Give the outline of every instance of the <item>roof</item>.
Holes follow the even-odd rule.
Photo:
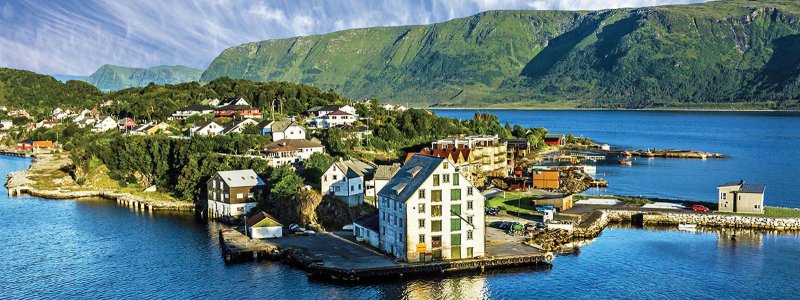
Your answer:
[[[744,193],[754,193],[763,194],[765,190],[765,185],[763,184],[743,184],[739,191],[739,192]]]
[[[270,120],[261,120],[257,125],[258,128],[261,129],[262,129],[274,121]]]
[[[565,135],[563,134],[546,134],[544,138],[546,139],[555,138],[565,138]]]
[[[739,186],[743,184],[745,182],[742,180],[738,180],[740,181],[735,181],[727,182],[723,184],[718,186],[719,187],[726,187]]]
[[[296,151],[303,148],[310,148],[323,147],[322,144],[316,141],[301,139],[282,139],[269,144],[265,147],[267,151],[273,152]]]
[[[247,218],[246,221],[246,225],[249,227],[267,227],[282,226],[277,220],[268,214],[262,211],[260,211],[254,215]]]
[[[380,196],[385,197],[404,202],[411,196],[438,167],[445,159],[422,155],[414,154],[408,161],[392,178],[378,194]],[[416,172],[415,176],[410,172],[413,168]]]
[[[283,120],[275,121],[272,125],[272,132],[284,132],[288,127],[293,126],[301,126],[295,121],[290,119],[287,119]]]
[[[380,224],[379,215],[380,217],[379,211],[375,211],[375,212],[371,214],[357,219],[352,222],[355,224],[357,224],[371,230],[376,231],[374,232],[379,232]]]
[[[193,124],[193,127],[202,128],[203,128],[211,124],[212,123],[217,124],[216,122],[212,121],[201,121]]]
[[[338,109],[326,115],[334,115],[332,116],[339,115],[352,115],[352,114],[345,112],[341,110]]]
[[[251,109],[255,109],[253,106],[249,105],[226,105],[218,108],[216,110],[220,111],[221,110],[240,110]]]
[[[22,140],[17,143],[32,144],[33,144],[34,140],[31,138],[23,140]]]
[[[377,180],[389,180],[398,172],[401,167],[402,166],[398,163],[394,163],[396,164],[388,165],[378,165],[375,171],[375,174],[374,179]]]
[[[249,104],[246,100],[240,97],[236,97],[232,98],[223,98],[219,103],[223,106],[230,105],[234,103],[240,101],[238,100],[243,100]]]
[[[228,186],[233,187],[244,187],[261,186],[265,185],[264,181],[251,169],[244,170],[220,171],[216,173]]]
[[[376,168],[362,161],[358,160],[345,160],[343,161],[338,161],[333,163],[339,168],[344,171],[347,178],[353,178],[362,177],[366,174],[373,173]]]
[[[243,126],[242,124],[247,123],[256,124],[256,121],[251,119],[243,119],[241,120],[233,120],[223,126],[224,128],[222,132],[224,134],[226,134]]]
[[[191,105],[178,110],[181,111],[201,111],[214,110],[210,107],[205,105]]]
[[[307,110],[307,112],[329,111],[335,111],[339,109],[339,106],[331,105],[328,105],[324,106],[319,106],[313,107]]]
[[[501,139],[501,141],[505,142],[510,145],[512,144],[523,145],[527,146],[529,142],[527,139]]]

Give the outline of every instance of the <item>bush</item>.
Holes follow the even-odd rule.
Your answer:
[[[86,181],[86,178],[82,177],[80,178],[78,178],[76,182],[77,182],[78,185],[84,185]]]

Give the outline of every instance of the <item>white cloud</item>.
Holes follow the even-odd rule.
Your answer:
[[[413,24],[426,24],[466,16],[487,10],[506,9],[598,9],[696,2],[705,0],[414,0],[403,1],[393,0],[177,0],[120,1],[116,0],[62,0],[58,1],[7,1],[0,8],[0,65],[45,73],[89,74],[105,63],[142,67],[166,64],[180,64],[204,69],[216,55],[226,48],[240,44],[265,39],[324,33],[351,28]]]

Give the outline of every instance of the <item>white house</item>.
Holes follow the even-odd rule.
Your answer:
[[[449,260],[479,257],[484,255],[485,230],[484,223],[484,197],[448,159],[434,157],[416,154],[412,156],[378,194],[380,218],[381,249],[406,262],[418,262],[436,260]]]
[[[250,106],[249,102],[242,98],[226,98],[219,102],[217,106],[219,107],[226,106]]]
[[[181,119],[189,117],[189,116],[207,114],[213,114],[214,109],[208,106],[202,105],[192,105],[185,107],[178,110],[171,116],[176,119]]]
[[[301,139],[294,140],[284,139],[269,144],[265,147],[266,153],[270,166],[278,166],[297,163],[301,162],[310,157],[314,153],[324,153],[324,146],[320,143],[318,141]]]
[[[207,199],[208,217],[230,221],[243,215],[255,207],[259,198],[264,191],[265,183],[252,169],[245,170],[220,171],[214,174],[207,182]]]
[[[274,238],[278,238],[282,236],[282,225],[265,212],[259,212],[247,218],[245,223],[249,236],[254,239]]]
[[[324,172],[320,179],[321,185],[320,185],[322,193],[333,196],[343,201],[352,207],[360,205],[364,203],[365,180],[365,175],[374,173],[374,167],[362,161],[356,160],[344,160],[335,162]]]
[[[190,129],[190,135],[197,135],[212,136],[220,134],[225,128],[225,127],[213,121],[202,121],[204,122],[199,122],[192,125]]]
[[[118,127],[118,122],[113,117],[107,116],[105,117],[101,117],[99,122],[96,122],[92,130],[92,131],[99,132],[104,132],[110,130],[119,128]]]
[[[356,115],[341,110],[337,110],[323,116],[314,118],[310,121],[316,128],[325,129],[345,125],[349,125],[355,123],[357,119]]]
[[[398,171],[401,167],[400,163],[395,163],[391,165],[378,165],[372,180],[366,183],[367,187],[367,194],[377,198],[377,194],[391,179]]]
[[[292,119],[283,120],[275,121],[270,122],[263,127],[262,131],[262,135],[271,134],[272,136],[272,140],[275,141],[286,139],[296,140],[299,139],[306,139],[306,129],[292,118]]]
[[[242,133],[244,128],[250,125],[257,126],[258,122],[252,119],[247,118],[240,120],[234,120],[227,124],[225,124],[224,128],[221,134],[238,133]]]
[[[356,240],[360,242],[364,242],[376,248],[381,249],[380,244],[380,236],[379,213],[377,212],[372,214],[356,220],[353,223],[353,233]]]
[[[11,129],[13,126],[13,121],[11,120],[3,120],[1,121],[0,122],[0,130],[6,131],[7,130]]]

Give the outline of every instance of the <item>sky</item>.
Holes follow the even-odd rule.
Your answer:
[[[161,65],[183,65],[204,70],[216,56],[226,48],[254,41],[324,33],[353,28],[437,23],[455,18],[464,17],[488,10],[509,9],[526,9],[591,10],[702,2],[707,0],[279,0],[272,1],[254,0],[0,0],[0,67],[24,69],[47,74],[89,75],[104,63],[135,67],[147,67]]]

